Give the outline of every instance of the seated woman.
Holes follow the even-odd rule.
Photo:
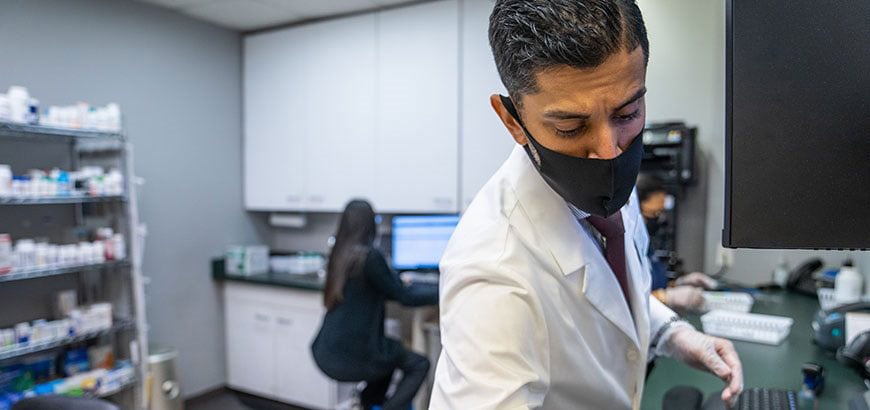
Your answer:
[[[355,200],[348,204],[342,216],[333,249],[328,262],[324,299],[327,312],[319,333],[312,345],[313,358],[324,373],[335,380],[347,382],[367,381],[367,385],[361,395],[362,404],[368,409],[375,405],[381,405],[384,410],[407,410],[428,372],[430,364],[427,358],[408,350],[398,341],[386,337],[384,333],[385,300],[394,300],[409,306],[434,305],[438,302],[437,286],[417,285],[405,286],[380,253],[373,245],[376,234],[375,215],[370,205],[365,201]],[[402,378],[390,399],[384,398],[396,369],[402,370]]]

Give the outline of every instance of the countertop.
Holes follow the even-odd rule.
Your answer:
[[[805,362],[816,362],[825,368],[825,389],[819,397],[819,409],[846,409],[850,399],[866,391],[861,378],[852,370],[847,368],[836,360],[833,353],[825,351],[813,344],[811,322],[814,315],[820,307],[816,298],[780,291],[756,294],[752,312],[790,317],[795,320],[787,339],[777,346],[738,341],[733,342],[742,362],[745,388],[764,387],[800,391],[802,380],[801,365]],[[672,359],[659,358],[647,381],[641,409],[661,409],[662,398],[667,390],[678,385],[694,386],[703,391],[706,397],[713,393],[718,394],[725,385],[713,375],[693,369]],[[698,314],[686,316],[698,329],[702,329]]]
[[[324,279],[315,273],[305,274],[295,274],[272,272],[262,274],[248,275],[244,275],[226,274],[225,269],[224,258],[212,259],[212,277],[216,280],[220,280],[240,282],[263,285],[289,288],[313,291],[322,291],[324,288]]]

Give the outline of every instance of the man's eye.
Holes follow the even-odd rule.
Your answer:
[[[557,134],[562,137],[566,138],[570,138],[575,136],[579,134],[583,131],[585,127],[583,124],[577,127],[570,129],[562,129],[558,127],[554,128]]]
[[[629,114],[616,116],[616,120],[619,122],[629,122],[639,117],[640,110],[638,109]]]
[[[571,137],[577,135],[579,132],[579,128],[577,128],[570,130],[566,130],[556,129],[557,134],[564,137]]]

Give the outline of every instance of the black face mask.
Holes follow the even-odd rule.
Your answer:
[[[520,124],[530,142],[525,147],[526,152],[543,178],[552,189],[568,202],[584,212],[603,217],[607,217],[622,209],[630,196],[638,175],[643,154],[642,133],[637,136],[625,151],[615,158],[606,160],[602,159],[580,158],[563,154],[547,149],[536,141],[526,128],[510,98],[500,95],[502,102],[508,111]]]

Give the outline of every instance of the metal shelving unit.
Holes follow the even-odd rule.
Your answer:
[[[75,139],[106,139],[125,140],[124,133],[92,130],[87,130],[67,128],[48,127],[44,126],[4,122],[0,122],[0,137],[23,138],[43,138],[47,137],[52,138]]]
[[[102,397],[112,396],[133,389],[132,397],[125,395],[123,408],[145,410],[147,405],[144,382],[147,378],[147,364],[148,350],[143,281],[141,268],[145,229],[140,225],[136,200],[136,186],[133,171],[133,149],[123,132],[110,132],[49,127],[0,122],[0,141],[9,140],[29,142],[34,142],[33,149],[37,150],[49,143],[68,144],[72,167],[78,167],[84,155],[96,155],[110,158],[123,171],[125,178],[124,195],[112,196],[101,196],[75,195],[51,197],[0,197],[0,213],[23,207],[51,205],[74,207],[76,228],[83,222],[83,205],[88,204],[107,204],[100,210],[116,217],[117,231],[125,234],[128,259],[119,261],[16,271],[0,275],[0,286],[13,286],[17,283],[31,279],[53,277],[66,274],[111,271],[113,276],[103,278],[119,278],[122,287],[107,292],[122,292],[127,296],[116,298],[122,305],[113,307],[114,312],[123,312],[124,317],[116,319],[112,328],[43,343],[0,350],[0,361],[11,361],[33,353],[47,351],[109,335],[125,335],[124,341],[130,340],[129,344],[115,343],[116,348],[128,350],[124,355],[116,351],[116,357],[129,357],[135,368],[135,376],[118,388],[100,395]],[[27,309],[23,306],[5,306],[0,300],[0,309]],[[108,283],[102,287],[112,288]]]
[[[136,328],[134,320],[118,320],[111,328],[103,329],[98,331],[88,332],[82,334],[40,343],[32,343],[7,349],[0,350],[0,361],[18,358],[24,356],[49,350],[93,339],[110,334],[128,330],[133,330]]]
[[[130,261],[110,261],[102,263],[77,265],[59,266],[47,268],[20,270],[11,272],[7,274],[0,275],[0,283],[14,281],[32,279],[60,275],[84,271],[90,271],[103,269],[120,268],[126,268],[131,266]]]
[[[26,197],[4,196],[0,196],[0,206],[5,205],[42,205],[65,204],[79,204],[105,202],[121,202],[126,201],[126,196],[99,196],[77,195],[71,195],[67,196],[41,197]]]
[[[119,393],[137,385],[138,379],[134,377],[125,381],[121,385],[114,389],[94,395],[94,397],[101,398],[105,398]]]

